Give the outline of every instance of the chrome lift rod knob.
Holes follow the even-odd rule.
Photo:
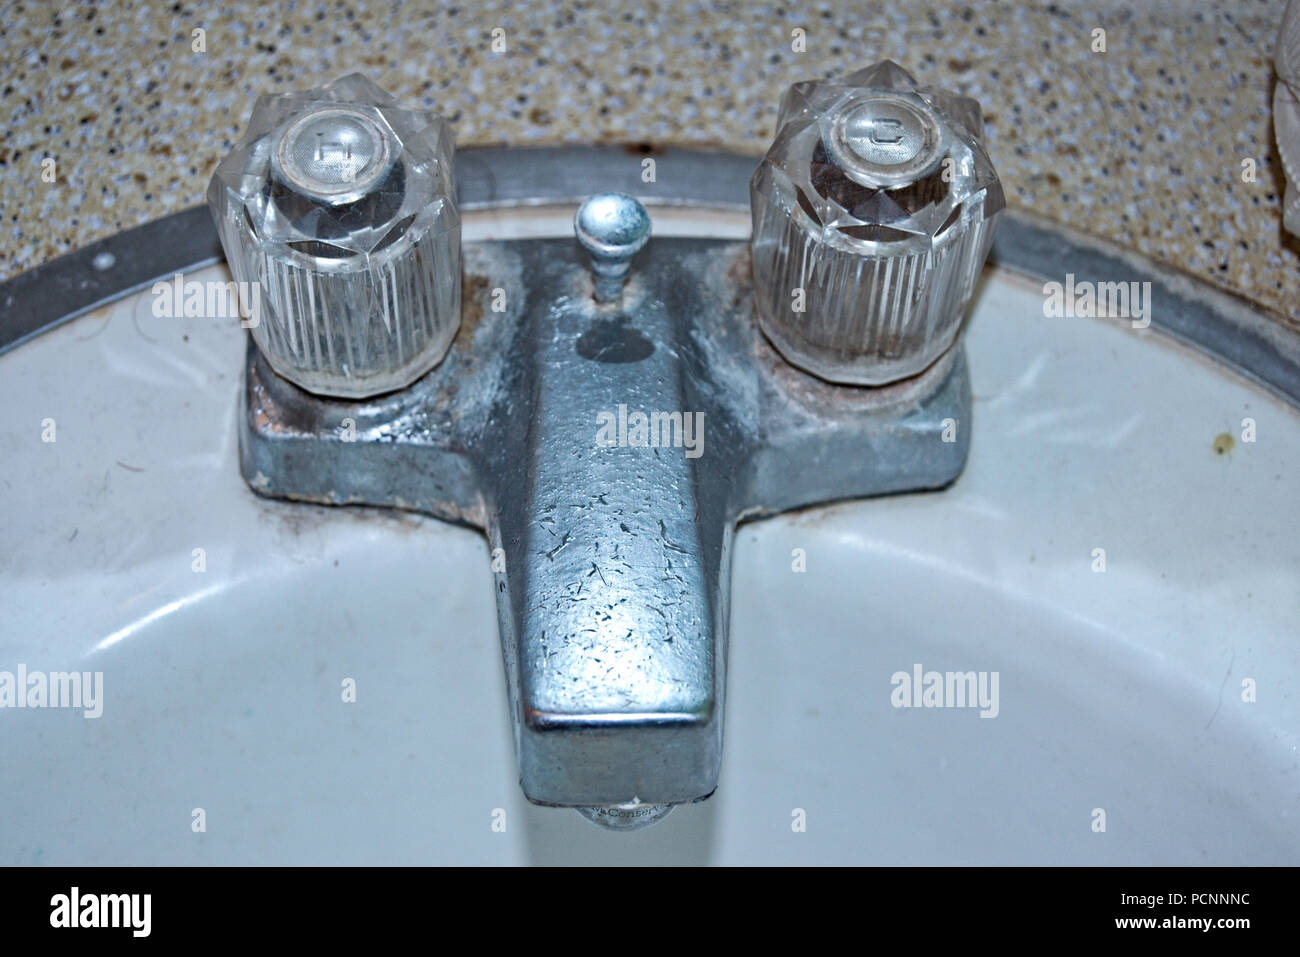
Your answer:
[[[831,382],[879,386],[920,373],[953,345],[1005,202],[1000,182],[982,144],[983,122],[977,101],[916,83],[912,76],[890,60],[844,77],[794,84],[782,99],[776,138],[751,180],[752,252],[757,314],[762,330],[789,362]]]
[[[599,302],[616,302],[620,300],[632,257],[647,243],[651,230],[651,219],[644,205],[633,197],[622,193],[611,192],[594,195],[585,201],[575,215],[574,227],[577,240],[590,255],[594,282],[594,298]]]

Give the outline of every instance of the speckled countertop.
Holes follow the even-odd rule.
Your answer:
[[[98,238],[201,202],[211,170],[239,136],[257,94],[310,87],[359,68],[407,103],[437,107],[451,119],[460,145],[647,141],[723,147],[759,155],[771,140],[779,95],[791,81],[847,71],[890,56],[925,81],[977,96],[984,106],[990,147],[1011,204],[1123,244],[1258,300],[1300,330],[1300,244],[1281,231],[1282,177],[1271,132],[1272,51],[1284,0],[1148,0],[1126,4],[1103,0],[929,0],[855,0],[806,4],[621,1],[574,4],[541,0],[416,4],[308,0],[277,5],[227,0],[221,3],[5,3],[0,14],[0,108],[4,136],[0,159],[0,278],[11,276]],[[40,164],[48,156],[57,160],[57,182],[43,183]],[[492,30],[504,29],[507,52],[491,50]],[[806,52],[792,51],[794,29],[806,31]],[[1242,181],[1244,159],[1257,163],[1256,182]],[[194,29],[205,30],[206,52],[192,51]],[[1105,29],[1106,52],[1093,52],[1096,29]]]

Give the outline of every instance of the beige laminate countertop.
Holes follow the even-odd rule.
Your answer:
[[[438,108],[453,122],[459,145],[618,142],[653,142],[726,148],[759,155],[771,140],[780,93],[792,81],[853,70],[888,56],[920,79],[977,97],[985,108],[989,147],[1011,204],[1118,243],[1259,301],[1300,331],[1300,244],[1281,230],[1282,179],[1271,131],[1272,53],[1283,0],[1015,3],[1004,0],[713,4],[635,0],[574,4],[534,0],[449,4],[335,2],[50,4],[30,1],[4,4],[1,14],[0,278],[6,278],[99,238],[201,202],[212,168],[239,136],[257,94],[305,88],[360,69],[406,103]],[[57,159],[57,182],[40,179],[43,158]],[[508,51],[492,52],[491,32],[504,28]],[[206,53],[190,49],[195,27],[206,31]],[[795,27],[806,32],[806,53],[790,48]],[[1256,182],[1243,181],[1243,159],[1256,163]],[[1096,29],[1106,30],[1106,52],[1093,52]]]

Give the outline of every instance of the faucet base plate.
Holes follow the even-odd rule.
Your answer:
[[[880,389],[833,385],[790,367],[763,337],[753,316],[747,243],[701,239],[657,239],[641,252],[619,304],[597,303],[582,251],[569,239],[466,243],[462,326],[446,360],[405,391],[359,402],[315,397],[275,375],[250,343],[240,424],[241,468],[251,487],[264,495],[331,504],[360,504],[411,509],[486,529],[492,549],[502,642],[523,790],[536,803],[581,807],[668,805],[702,799],[716,788],[721,759],[731,542],[737,521],[829,501],[943,487],[957,478],[966,460],[970,430],[970,387],[961,342],[918,377]]]

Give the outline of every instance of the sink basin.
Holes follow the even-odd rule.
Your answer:
[[[643,832],[606,833],[568,811],[529,805],[516,784],[487,543],[478,532],[409,513],[285,503],[257,497],[240,478],[235,441],[244,333],[233,321],[155,318],[146,288],[0,355],[0,444],[10,465],[0,537],[0,670],[103,672],[102,716],[71,709],[0,708],[0,761],[11,784],[0,797],[0,864],[482,863],[1297,864],[1300,857],[1300,540],[1294,482],[1300,463],[1300,414],[1272,394],[1157,332],[1114,319],[1045,318],[1043,284],[990,268],[977,294],[966,337],[975,401],[971,461],[952,489],[839,504],[741,525],[735,537],[724,770],[716,795]],[[919,670],[997,675],[995,707],[898,707],[903,679]],[[570,234],[572,208],[534,211],[524,226],[492,213],[466,215],[466,237]],[[656,213],[656,234],[745,235],[747,215]],[[220,265],[186,279],[225,278]]]

